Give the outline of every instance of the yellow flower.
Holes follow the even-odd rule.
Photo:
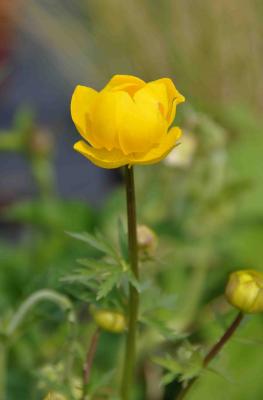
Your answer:
[[[121,333],[125,331],[126,327],[126,320],[123,314],[119,312],[115,311],[106,310],[100,309],[102,310],[93,310],[91,309],[92,314],[95,321],[98,326],[104,330],[108,331],[112,333]]]
[[[226,297],[230,304],[237,308],[246,313],[257,313],[263,311],[263,273],[253,270],[241,270],[232,273],[227,284],[225,293]]]
[[[164,78],[147,83],[137,77],[126,75],[115,75],[109,82],[102,91],[98,92],[91,88],[83,86],[77,86],[73,94],[71,104],[71,115],[76,128],[85,140],[78,141],[73,148],[78,151],[99,167],[108,168],[115,168],[125,165],[156,163],[163,159],[175,145],[182,132],[178,127],[169,128],[174,119],[177,105],[186,99],[179,93],[170,79]]]

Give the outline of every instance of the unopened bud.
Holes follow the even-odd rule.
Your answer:
[[[94,319],[97,325],[104,330],[108,331],[112,333],[121,333],[125,331],[126,327],[126,320],[124,316],[121,312],[115,311],[106,310],[100,309],[102,310],[93,310],[92,313]]]
[[[158,243],[157,237],[153,230],[152,230],[145,225],[138,225],[137,228],[137,239],[138,245],[139,255],[143,257],[150,257],[154,255],[157,247],[157,241]]]
[[[256,313],[263,312],[263,273],[253,270],[241,270],[232,273],[229,278],[226,288],[225,293],[227,299],[230,304],[237,308],[245,313]]]

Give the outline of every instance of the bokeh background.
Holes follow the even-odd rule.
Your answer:
[[[254,268],[262,271],[263,209],[263,138],[262,134],[263,78],[262,72],[263,50],[263,3],[259,0],[222,0],[215,2],[206,0],[1,0],[0,5],[0,331],[24,299],[37,289],[50,288],[67,293],[59,278],[74,268],[75,259],[92,251],[68,237],[64,232],[100,229],[113,237],[119,216],[126,215],[121,172],[98,169],[72,150],[72,144],[79,138],[69,115],[70,98],[75,85],[82,84],[99,89],[115,74],[133,74],[150,81],[165,76],[171,77],[188,101],[178,109],[177,122],[184,127],[185,136],[180,147],[180,156],[173,154],[159,165],[136,169],[139,220],[155,229],[159,238],[159,262],[152,270],[164,291],[178,296],[171,320],[175,330],[190,333],[191,343],[210,345],[221,333],[224,325],[233,314],[222,297],[228,272],[241,268]],[[51,306],[41,305],[30,315],[8,347],[6,390],[8,399],[39,399],[54,382],[43,370],[59,374],[54,366],[62,360],[66,344],[67,330],[63,315]],[[263,318],[258,315],[247,322],[216,363],[217,371],[206,371],[189,399],[242,400],[262,398]],[[141,355],[140,383],[137,398],[150,400],[171,399],[180,383],[174,382],[164,388],[152,387],[161,372],[150,364],[145,350]],[[106,335],[102,341],[97,363],[98,372],[113,362],[119,339]],[[89,317],[77,299],[76,303],[82,311],[80,341],[85,342],[89,335]],[[169,342],[171,352],[176,351],[178,344]],[[79,374],[80,366],[76,366],[75,376]],[[104,349],[108,348],[106,363]],[[0,350],[6,346],[1,342]]]

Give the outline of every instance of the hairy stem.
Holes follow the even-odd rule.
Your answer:
[[[129,288],[129,310],[128,331],[127,336],[123,372],[121,386],[121,396],[122,400],[130,400],[133,384],[134,368],[136,353],[136,341],[137,325],[139,302],[139,293],[130,283]],[[129,247],[129,255],[131,268],[134,275],[137,280],[139,279],[138,259],[137,238],[136,209],[135,196],[134,179],[133,168],[126,166],[125,169],[126,196],[127,200],[128,237]]]

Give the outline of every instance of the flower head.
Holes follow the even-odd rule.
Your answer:
[[[225,295],[230,304],[237,308],[246,313],[257,313],[263,311],[263,273],[253,270],[241,270],[232,273],[229,278],[226,288]]]
[[[178,127],[169,128],[175,117],[177,105],[186,99],[179,93],[170,79],[164,78],[147,83],[137,77],[126,75],[115,75],[100,93],[91,88],[83,86],[77,86],[73,94],[71,104],[71,113],[73,121],[77,129],[84,139],[75,143],[74,148],[99,167],[108,168],[115,168],[125,165],[156,163],[163,159],[175,145],[182,132]]]

